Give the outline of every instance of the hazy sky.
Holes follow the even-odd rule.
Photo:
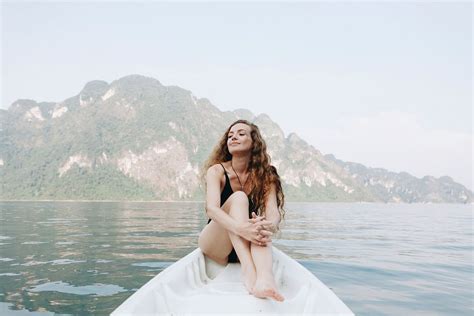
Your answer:
[[[16,99],[25,98],[41,101],[59,102],[78,93],[88,81],[100,79],[110,82],[128,74],[140,74],[153,77],[166,85],[176,85],[192,91],[197,97],[206,97],[221,110],[247,108],[256,114],[265,113],[281,126],[286,135],[294,131],[324,154],[331,153],[341,160],[359,162],[371,167],[382,167],[396,172],[406,171],[418,177],[449,175],[472,190],[472,19],[473,7],[471,3],[390,2],[212,3],[118,2],[22,3],[2,2],[2,47],[1,108],[8,108]]]

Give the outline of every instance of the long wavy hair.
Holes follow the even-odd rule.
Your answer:
[[[258,215],[263,216],[266,214],[265,203],[270,192],[271,185],[275,184],[276,190],[277,205],[282,221],[285,214],[284,205],[284,195],[280,179],[276,168],[270,164],[271,159],[268,153],[266,144],[259,130],[258,126],[246,120],[237,120],[230,125],[217,144],[214,148],[210,156],[205,163],[201,173],[205,185],[205,175],[208,169],[215,164],[230,161],[232,158],[227,145],[228,134],[231,128],[238,123],[242,123],[248,125],[251,130],[252,147],[251,151],[250,160],[248,165],[249,177],[247,181],[252,189],[249,196],[256,210]]]

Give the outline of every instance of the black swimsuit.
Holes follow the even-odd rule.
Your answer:
[[[226,171],[223,165],[221,164],[224,170],[226,179],[224,187],[221,193],[221,201],[220,205],[222,208],[222,206],[225,202],[234,192],[231,187],[230,180]],[[233,263],[240,262],[234,248],[232,248],[232,250],[228,256],[228,261],[229,263]],[[253,212],[257,213],[250,198],[249,199],[249,218],[252,218],[252,212]],[[208,224],[210,223],[211,219],[208,219]]]

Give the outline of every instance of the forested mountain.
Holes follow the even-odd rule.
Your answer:
[[[436,178],[429,176],[419,179],[407,173],[396,173],[383,169],[366,167],[360,164],[338,160],[332,155],[324,155],[295,134],[290,134],[286,137],[280,127],[265,114],[257,116],[245,109],[222,112],[205,98],[197,98],[189,91],[176,86],[165,86],[155,79],[138,75],[130,75],[109,83],[102,81],[90,81],[77,95],[60,102],[39,102],[21,99],[16,101],[6,110],[0,110],[0,170],[2,199],[43,199],[172,200],[203,200],[203,193],[199,178],[199,171],[212,148],[231,122],[240,118],[251,120],[259,126],[266,140],[272,160],[283,180],[287,201],[372,201],[395,202],[445,202],[468,203],[472,201],[472,192],[448,177]]]

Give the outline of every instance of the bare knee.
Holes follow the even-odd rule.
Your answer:
[[[238,209],[244,210],[248,210],[249,204],[248,196],[242,191],[236,191],[229,197],[221,207],[226,213],[230,214],[231,207],[235,209],[236,205]]]
[[[246,193],[242,191],[237,191],[233,193],[228,199],[232,203],[237,203],[240,205],[244,204],[242,205],[248,206],[249,202],[248,197]]]
[[[230,198],[231,197],[242,199],[248,200],[248,198],[247,194],[243,191],[237,191],[232,194],[231,194]]]

